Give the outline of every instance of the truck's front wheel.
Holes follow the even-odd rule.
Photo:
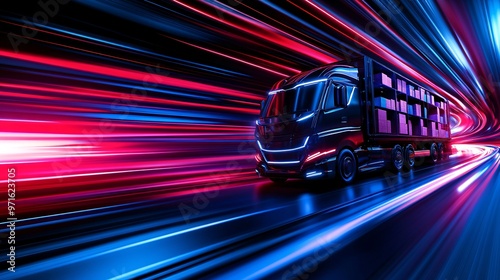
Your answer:
[[[337,167],[337,173],[341,180],[346,183],[349,183],[353,181],[356,175],[357,171],[357,163],[354,154],[349,149],[345,149],[340,152],[338,156]]]

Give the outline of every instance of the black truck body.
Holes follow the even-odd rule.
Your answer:
[[[256,171],[258,175],[267,177],[276,182],[282,182],[289,178],[321,178],[337,176],[344,182],[351,182],[358,172],[388,167],[398,171],[404,168],[413,168],[416,157],[427,157],[433,162],[446,158],[451,151],[450,142],[449,102],[442,96],[366,56],[362,56],[346,62],[338,62],[313,69],[277,82],[268,93],[267,99],[262,102],[260,117],[256,122],[255,136],[258,151],[256,156],[257,164]]]

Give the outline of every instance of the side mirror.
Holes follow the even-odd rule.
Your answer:
[[[336,86],[335,89],[335,106],[344,108],[347,107],[348,100],[347,93],[347,88],[344,86]]]

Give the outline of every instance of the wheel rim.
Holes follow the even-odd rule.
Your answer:
[[[439,144],[438,147],[438,157],[440,160],[444,159],[444,148],[442,144]]]
[[[403,166],[404,162],[403,152],[401,146],[397,145],[392,149],[394,150],[393,155],[393,160],[394,168],[397,170],[401,170]]]
[[[435,162],[438,160],[438,151],[435,143],[434,142],[431,146],[430,153],[431,159],[434,163]]]
[[[413,147],[411,144],[406,147],[406,163],[409,168],[411,168],[414,166],[415,162],[415,152]]]
[[[344,179],[350,179],[352,176],[354,172],[354,163],[353,159],[350,155],[346,155],[343,159],[341,166],[342,166],[342,175]]]

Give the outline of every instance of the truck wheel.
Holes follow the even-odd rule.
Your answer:
[[[444,160],[445,158],[444,149],[444,145],[442,143],[438,143],[437,145],[438,159],[440,160]]]
[[[404,156],[402,147],[398,144],[396,144],[392,150],[391,160],[392,162],[392,167],[393,167],[395,171],[401,171],[402,167],[403,169],[404,161]]]
[[[270,177],[269,179],[273,182],[278,184],[282,184],[282,183],[286,182],[287,178],[281,177]]]
[[[404,154],[405,156],[405,166],[407,170],[409,170],[413,168],[415,163],[415,151],[412,145],[413,144],[408,144],[405,148]]]
[[[438,148],[436,144],[437,143],[432,143],[430,147],[430,160],[434,163],[436,163],[439,157]]]
[[[349,183],[353,181],[356,175],[357,171],[357,163],[354,154],[348,149],[343,149],[339,154],[337,164],[337,173],[341,180],[345,183]]]

